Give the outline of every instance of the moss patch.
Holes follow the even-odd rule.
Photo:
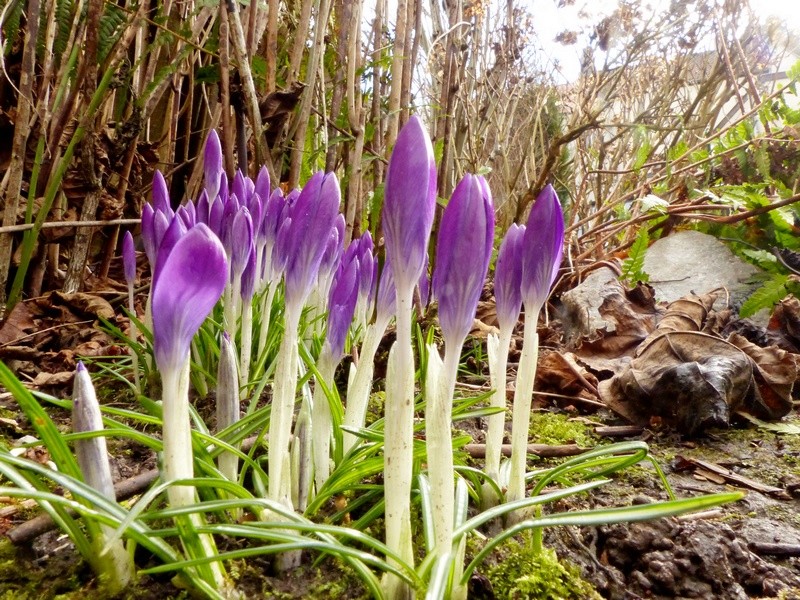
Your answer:
[[[582,579],[578,568],[570,563],[559,561],[555,551],[546,548],[538,555],[528,546],[524,546],[513,540],[504,544],[502,548],[502,559],[488,573],[495,596],[498,600],[553,600],[588,599],[592,600],[601,598],[590,584]]]
[[[532,443],[556,445],[575,443],[581,446],[593,446],[596,442],[589,428],[583,423],[571,420],[566,415],[547,412],[534,412],[531,416],[531,422],[530,429]]]

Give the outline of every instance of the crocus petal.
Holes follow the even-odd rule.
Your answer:
[[[262,166],[256,178],[254,189],[254,193],[258,194],[262,199],[266,199],[270,197],[270,177],[266,166]]]
[[[252,222],[250,213],[246,207],[241,207],[237,213],[233,217],[227,242],[224,246],[230,257],[231,263],[231,269],[233,274],[238,274],[242,273],[246,266],[251,252],[254,252],[253,245],[253,233]]]
[[[500,246],[495,266],[494,287],[497,317],[501,330],[512,326],[518,320],[522,302],[521,288],[522,274],[522,259],[521,254],[525,231],[525,225],[512,224],[505,236]]]
[[[156,263],[152,275],[152,285],[155,285],[159,277],[164,264],[177,243],[183,237],[187,230],[182,220],[178,217],[174,216],[160,241],[156,256]]]
[[[404,289],[409,289],[417,283],[425,265],[427,248],[433,221],[436,196],[436,169],[432,145],[419,117],[412,116],[400,132],[389,162],[386,179],[382,219],[387,261],[391,263],[396,284]]]
[[[494,231],[494,214],[491,200],[478,177],[467,174],[458,184],[443,214],[438,236],[436,262],[433,278],[433,292],[439,303],[439,320],[446,343],[460,346],[472,327],[476,308],[488,270]]]
[[[354,315],[358,294],[358,281],[359,263],[357,257],[353,256],[340,264],[334,277],[329,296],[326,342],[331,351],[331,355],[338,358],[343,354],[346,336]]]
[[[241,296],[244,302],[248,303],[252,300],[255,290],[257,263],[256,257],[257,257],[254,245],[251,240],[250,250],[245,267],[241,276]]]
[[[156,170],[154,174],[152,194],[152,203],[156,212],[164,212],[170,219],[173,214],[167,185],[163,175],[159,170]]]
[[[304,303],[316,278],[321,259],[337,216],[340,199],[340,192],[338,182],[333,172],[325,175],[320,172],[313,175],[303,188],[294,205],[290,208],[291,222],[290,230],[285,241],[285,256],[286,260],[285,275],[285,291],[286,303],[298,306]]]
[[[522,298],[527,312],[538,312],[546,301],[560,266],[563,251],[564,229],[564,221],[561,206],[553,186],[547,185],[539,195],[531,211],[524,236],[522,254]]]
[[[222,294],[228,275],[227,260],[224,249],[216,235],[204,224],[198,224],[184,235],[175,245],[161,268],[161,276],[153,283],[152,302],[152,313],[155,357],[159,370],[180,369],[188,358],[191,340]]]
[[[127,283],[131,285],[133,284],[136,278],[136,257],[133,237],[130,231],[126,231],[123,239],[122,252],[124,275]]]
[[[391,264],[387,261],[384,264],[377,290],[376,305],[376,320],[379,321],[383,320],[387,321],[396,313],[396,291],[393,273]]]
[[[224,178],[222,149],[219,137],[214,129],[209,132],[204,151],[204,165],[205,187],[210,201],[216,199],[220,189],[220,180]]]

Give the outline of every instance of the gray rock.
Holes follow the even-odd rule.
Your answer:
[[[650,277],[649,283],[655,290],[657,301],[671,302],[692,293],[701,295],[718,288],[727,290],[731,304],[738,307],[755,288],[747,281],[759,271],[756,267],[738,258],[721,242],[714,237],[697,231],[679,231],[654,242],[646,252],[643,271]],[[724,293],[721,301],[725,302]]]

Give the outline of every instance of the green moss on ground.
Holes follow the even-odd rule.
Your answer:
[[[495,598],[499,600],[593,600],[601,598],[591,584],[582,579],[579,568],[567,562],[559,561],[555,551],[546,548],[540,553],[534,552],[530,545],[524,545],[512,540],[503,544],[501,551],[502,557],[488,573],[488,577],[491,582]]]
[[[597,441],[590,429],[582,422],[572,420],[567,416],[563,414],[547,412],[534,412],[531,416],[530,434],[532,443],[559,445],[573,443],[586,447],[595,445]]]

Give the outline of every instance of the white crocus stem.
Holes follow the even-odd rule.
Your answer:
[[[288,454],[298,375],[298,328],[301,311],[301,307],[292,306],[287,304],[285,314],[285,330],[278,355],[274,380],[273,396],[268,437],[269,495],[270,499],[284,503],[287,507],[291,507],[291,489],[287,484],[290,480],[288,473],[284,473],[284,468]]]
[[[317,398],[312,395],[308,381],[305,381],[301,388],[302,396],[301,406],[295,423],[294,434],[291,443],[292,460],[290,485],[293,505],[300,512],[304,512],[307,507],[309,498],[311,494],[311,484],[314,472],[312,450],[312,437],[313,433],[312,415],[314,411],[314,402]],[[305,376],[305,368],[302,362],[298,362],[301,377]]]
[[[374,359],[390,318],[386,318],[367,326],[355,374],[348,386],[347,403],[344,414],[343,425],[355,429],[360,429],[364,427],[374,372]],[[348,453],[360,438],[355,435],[346,431],[343,434],[343,455]]]
[[[250,372],[250,365],[252,348],[253,302],[251,298],[250,301],[243,300],[240,343],[239,379],[240,391],[242,401],[246,400],[248,393],[248,387]]]
[[[523,346],[519,364],[513,404],[512,421],[512,442],[511,465],[507,497],[508,502],[525,498],[525,483],[527,460],[527,449],[533,389],[537,365],[539,340],[537,330],[538,311],[526,311]]]
[[[240,407],[235,347],[232,340],[223,339],[220,346],[220,359],[217,374],[217,400],[216,404],[217,430],[221,431],[237,422],[240,417]],[[218,467],[223,476],[230,481],[236,482],[238,478],[238,457],[233,453],[225,451],[218,456]]]
[[[272,305],[277,286],[275,283],[268,283],[266,287],[266,292],[262,296],[261,319],[258,343],[257,348],[260,355],[266,352],[266,347],[267,339],[270,323]]]
[[[429,344],[428,349],[428,362],[426,378],[426,441],[428,470],[430,478],[432,507],[436,548],[436,553],[440,556],[452,549],[454,522],[454,475],[451,427],[452,421],[452,402],[460,353],[460,345],[446,346],[444,364],[440,358],[435,344]]]
[[[162,463],[163,467],[162,478],[166,482],[193,478],[193,456],[188,392],[190,363],[187,355],[183,368],[161,370],[163,399],[162,405],[163,429],[162,433],[163,453]],[[184,549],[191,558],[217,555],[214,538],[207,534],[197,534],[183,540]],[[171,485],[167,491],[168,499],[171,507],[178,508],[197,504],[195,487],[183,485],[179,486]],[[220,590],[227,586],[220,562],[213,562],[198,568],[214,580]],[[204,517],[197,513],[192,513],[189,518],[193,526],[204,526]]]
[[[486,450],[485,467],[487,475],[498,482],[506,415],[506,378],[508,354],[513,327],[506,327],[501,329],[499,335],[490,334],[487,339],[491,384],[494,391],[489,405],[493,408],[503,409],[503,411],[488,417],[488,425],[486,437]],[[500,499],[495,497],[495,491],[489,486],[484,487],[484,497],[488,500],[490,496],[494,499],[488,505],[494,505]]]
[[[136,393],[141,395],[141,385],[138,364],[138,353],[132,350],[132,367],[134,375],[134,382]],[[134,290],[133,281],[128,284],[128,306],[131,316],[134,317],[136,315],[134,297]],[[132,317],[130,322],[130,337],[133,343],[136,343],[138,336],[138,329]]]
[[[411,341],[411,316],[413,287],[397,286],[397,327],[396,340],[389,354],[386,382],[386,390],[384,460],[384,480],[386,543],[389,549],[395,552],[406,565],[413,568],[414,562],[410,516],[410,502],[413,462],[414,373],[415,369]],[[387,573],[384,582],[384,590],[387,598],[399,599],[413,597],[413,592],[397,576]]]
[[[332,416],[329,401],[318,380],[314,390],[312,417],[312,428],[314,477],[317,493],[330,475],[331,439],[333,434]],[[317,367],[320,379],[327,386],[332,386],[333,378],[338,361],[328,350],[325,344],[318,360]]]

